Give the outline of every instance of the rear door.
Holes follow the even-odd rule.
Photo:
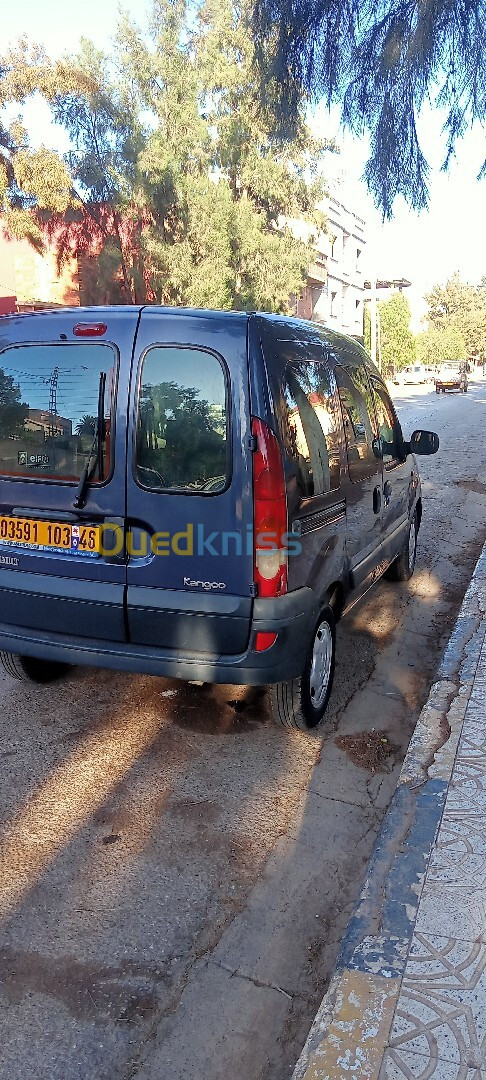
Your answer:
[[[245,650],[249,638],[253,592],[252,477],[247,350],[247,315],[209,313],[205,316],[151,309],[143,310],[138,334],[131,400],[127,481],[128,542],[128,631],[131,642],[166,649],[176,649],[182,654],[236,654]]]
[[[96,310],[96,326],[92,326],[93,312],[58,311],[0,320],[0,623],[9,626],[108,641],[125,641],[124,602],[126,570],[122,548],[125,513],[126,435],[126,407],[131,357],[139,310]],[[94,455],[93,473],[80,508],[75,505],[79,482],[94,442],[96,420],[101,403],[105,430],[100,456]],[[117,525],[117,537],[104,528],[107,522]]]

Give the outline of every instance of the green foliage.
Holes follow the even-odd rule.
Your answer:
[[[427,315],[429,328],[444,332],[452,330],[459,331],[465,343],[465,349],[461,355],[486,357],[486,278],[477,286],[463,283],[457,273],[443,285],[437,285],[425,298],[429,307]]]
[[[185,486],[188,481],[196,488],[204,485],[205,480],[226,473],[226,424],[220,419],[215,421],[208,401],[199,397],[198,388],[183,387],[173,382],[163,382],[158,384],[142,387],[137,448],[137,459],[142,468],[153,470],[165,487]]]
[[[385,377],[389,377],[397,371],[415,362],[416,356],[415,339],[410,327],[410,319],[411,315],[409,302],[402,292],[397,291],[388,299],[377,304],[380,324],[380,333],[379,337],[380,345],[381,369]]]
[[[13,161],[13,172],[16,184],[28,197],[35,198],[38,209],[46,209],[58,212],[65,212],[71,200],[71,184],[69,174],[65,166],[59,159],[58,155],[42,146],[38,151],[19,150],[16,154]]]
[[[28,405],[21,401],[21,396],[19,387],[11,377],[5,374],[4,370],[0,369],[0,437],[4,438],[23,431],[23,425],[28,413]]]
[[[468,354],[464,337],[460,329],[453,325],[438,327],[432,326],[424,332],[419,334],[416,339],[417,357],[422,364],[433,366],[443,362],[464,360]]]
[[[181,0],[154,0],[149,26],[141,29],[125,15],[120,21],[112,54],[105,55],[84,39],[77,54],[58,68],[54,89],[42,66],[20,54],[18,85],[25,88],[29,79],[51,102],[54,119],[68,131],[72,148],[64,164],[48,159],[41,179],[38,162],[26,148],[16,154],[15,183],[34,199],[58,244],[60,262],[74,250],[85,256],[82,272],[83,302],[149,302],[288,311],[290,295],[300,295],[312,256],[309,245],[295,238],[285,223],[292,217],[304,218],[316,232],[326,226],[315,205],[323,197],[322,166],[329,144],[314,140],[305,124],[305,100],[301,97],[292,140],[276,139],[272,116],[262,107],[255,76],[254,45],[247,29],[246,12],[227,0],[204,0],[196,10]],[[14,80],[15,62],[11,61],[10,78]]]
[[[81,418],[76,427],[76,434],[79,436],[87,435],[93,437],[95,433],[97,425],[97,418],[89,414],[85,414]]]
[[[259,47],[262,93],[267,102],[271,99],[276,122],[282,130],[293,130],[302,88],[316,99],[339,104],[344,124],[360,136],[369,132],[371,154],[364,173],[369,187],[385,216],[390,216],[394,200],[399,193],[414,207],[423,208],[428,202],[428,166],[419,143],[416,123],[423,105],[430,101],[444,111],[447,142],[445,165],[449,163],[456,142],[475,120],[484,124],[486,117],[486,0],[340,0],[253,0],[253,32]]]
[[[44,147],[35,151],[30,148],[27,133],[18,120],[13,121],[7,129],[0,119],[0,209],[6,213],[5,223],[9,232],[18,237],[26,236],[39,251],[43,248],[43,236],[32,216],[31,210],[64,212],[72,201],[71,182],[68,169],[56,154]],[[0,61],[0,110],[7,105],[16,104],[20,106],[36,91],[51,100],[61,79],[66,86],[70,85],[69,75],[63,64],[52,64],[39,46],[30,46],[23,38],[15,50],[10,50]]]
[[[395,292],[389,299],[377,303],[377,347],[379,351],[379,360],[382,372],[386,378],[390,377],[399,370],[413,363],[416,358],[415,338],[410,328],[410,307],[407,299],[402,292]],[[366,350],[371,353],[371,320],[370,305],[366,304],[364,310],[364,342]]]

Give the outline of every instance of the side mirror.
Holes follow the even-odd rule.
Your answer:
[[[415,430],[412,434],[408,448],[409,452],[418,455],[426,456],[436,454],[439,448],[439,436],[434,432],[419,430]]]

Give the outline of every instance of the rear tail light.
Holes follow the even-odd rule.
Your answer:
[[[287,590],[288,554],[286,539],[288,524],[286,490],[281,451],[276,437],[266,424],[258,418],[252,418],[252,433],[256,440],[256,449],[253,456],[254,524],[254,575],[259,597],[274,597],[283,595]]]

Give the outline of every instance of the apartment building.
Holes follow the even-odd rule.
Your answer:
[[[363,328],[364,276],[363,272],[364,252],[366,244],[366,226],[365,221],[333,196],[329,196],[319,207],[326,215],[328,232],[317,235],[316,244],[316,256],[309,269],[307,285],[302,295],[296,303],[296,313],[305,318],[321,322],[338,331],[362,339]],[[313,230],[304,222],[291,221],[290,225],[294,234],[308,241]]]

